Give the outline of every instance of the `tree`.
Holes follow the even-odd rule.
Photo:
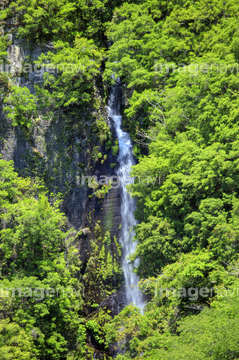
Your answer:
[[[7,112],[7,117],[12,120],[12,126],[20,126],[26,129],[33,127],[34,118],[37,114],[37,110],[36,97],[32,95],[27,87],[22,88],[16,85],[13,85],[10,90],[11,92],[9,96],[5,98],[4,102],[8,105],[4,109],[5,112]]]
[[[0,357],[1,360],[7,360],[5,359],[13,360],[17,359],[22,360],[32,360],[36,359],[33,349],[33,342],[30,336],[26,334],[26,333],[20,326],[13,322],[8,319],[0,320],[0,346],[1,350]]]
[[[93,41],[82,37],[76,37],[73,48],[69,44],[61,41],[55,43],[56,52],[48,52],[48,55],[42,54],[35,63],[45,64],[45,63],[49,70],[44,73],[44,87],[42,88],[38,87],[38,95],[45,97],[42,99],[49,99],[45,102],[55,108],[62,107],[67,108],[73,105],[80,105],[90,103],[91,100],[94,93],[94,78],[99,72],[100,62],[102,58],[102,52],[94,45]]]

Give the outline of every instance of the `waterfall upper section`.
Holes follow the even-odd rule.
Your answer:
[[[116,133],[119,143],[119,153],[118,158],[119,166],[117,172],[118,181],[120,182],[121,198],[120,210],[121,214],[121,231],[119,240],[122,246],[122,264],[125,280],[125,286],[126,304],[132,303],[142,309],[144,305],[143,294],[138,288],[139,277],[133,272],[132,266],[127,258],[135,249],[137,243],[133,240],[135,233],[133,229],[137,222],[134,216],[136,205],[135,200],[128,194],[126,186],[134,181],[130,176],[131,167],[136,164],[133,154],[133,148],[129,134],[122,130],[122,116],[120,115],[121,93],[121,87],[117,85],[112,87],[108,107],[109,117],[113,122]]]

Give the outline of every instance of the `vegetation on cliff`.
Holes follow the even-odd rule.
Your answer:
[[[41,55],[34,64],[45,64],[53,69],[45,72],[43,81],[36,86],[34,95],[26,88],[17,87],[7,73],[1,73],[0,84],[4,92],[6,113],[14,126],[20,126],[27,132],[34,128],[36,117],[62,116],[67,123],[69,115],[79,116],[90,108],[99,109],[96,93],[98,79],[104,77],[104,85],[109,86],[119,76],[123,83],[125,103],[124,122],[134,140],[139,163],[133,167],[132,174],[137,179],[129,188],[130,193],[137,198],[136,218],[140,221],[136,228],[137,248],[130,260],[141,260],[135,270],[141,278],[140,286],[149,298],[143,314],[131,304],[114,318],[97,307],[99,302],[112,291],[121,273],[119,267],[120,250],[117,243],[111,244],[108,231],[103,232],[100,223],[94,227],[95,236],[90,245],[91,254],[86,268],[82,268],[76,247],[78,235],[66,229],[65,217],[59,210],[57,199],[52,199],[50,205],[45,190],[40,181],[18,177],[9,163],[0,160],[1,242],[0,246],[2,294],[1,302],[0,343],[3,359],[91,359],[96,348],[102,357],[109,358],[111,345],[117,343],[125,350],[116,359],[238,359],[238,247],[239,241],[238,108],[238,64],[239,48],[238,21],[239,9],[236,0],[158,1],[83,1],[17,0],[8,4],[2,12],[1,17],[7,33],[7,20],[16,17],[18,36],[31,44],[50,44],[50,51]],[[114,144],[110,129],[100,116],[91,117],[90,128],[97,133],[99,142],[117,154],[118,144]],[[60,293],[41,298],[41,292],[32,290],[41,288],[45,295],[49,288],[75,289],[69,298]],[[10,39],[5,35],[0,38],[0,62],[6,62],[6,50]],[[13,296],[9,289],[20,287],[33,291],[32,296]],[[105,160],[95,143],[92,153],[92,162]],[[160,176],[160,182],[147,186],[139,179]],[[106,187],[93,192],[100,200],[109,189]],[[69,63],[73,69],[65,71]],[[112,246],[118,250],[113,255]],[[82,292],[86,287],[88,296]]]

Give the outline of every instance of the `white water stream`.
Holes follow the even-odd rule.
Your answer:
[[[144,304],[142,292],[138,288],[138,284],[139,278],[133,271],[132,267],[127,258],[135,249],[137,243],[132,241],[135,234],[133,228],[137,223],[134,216],[135,206],[135,200],[131,198],[127,192],[126,186],[133,181],[129,176],[132,165],[135,165],[134,156],[133,156],[131,140],[129,134],[122,130],[122,118],[120,114],[120,108],[121,92],[119,86],[114,86],[111,91],[108,108],[109,116],[113,121],[119,144],[119,156],[118,154],[119,167],[117,173],[118,179],[120,180],[121,188],[121,235],[119,240],[123,248],[122,255],[122,264],[125,280],[126,304],[132,303],[143,311]]]

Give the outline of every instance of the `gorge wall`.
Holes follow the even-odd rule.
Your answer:
[[[49,120],[39,117],[30,131],[11,125],[11,121],[5,116],[3,102],[1,102],[0,113],[0,152],[4,160],[13,160],[15,168],[19,175],[24,177],[29,176],[39,180],[46,186],[50,193],[61,193],[63,200],[60,208],[66,215],[69,228],[73,227],[76,232],[75,242],[78,248],[82,264],[82,273],[83,275],[92,252],[90,241],[98,236],[95,231],[96,225],[100,227],[100,232],[103,237],[109,230],[111,239],[111,252],[113,256],[117,253],[117,247],[114,240],[119,238],[121,220],[120,211],[120,192],[118,187],[113,187],[104,194],[97,197],[93,195],[94,189],[87,184],[86,177],[95,176],[99,180],[103,176],[111,177],[116,174],[118,165],[117,160],[117,151],[106,146],[105,141],[100,140],[98,134],[94,133],[95,119],[101,119],[106,125],[111,134],[112,143],[116,141],[116,136],[108,118],[106,103],[108,89],[104,87],[101,75],[95,81],[95,98],[97,106],[85,109],[74,116],[66,114],[67,120],[60,115]],[[12,43],[8,48],[10,67],[13,76],[12,80],[21,87],[25,86],[34,94],[34,85],[43,81],[43,76],[32,69],[24,74],[19,74],[18,70],[28,61],[32,64],[42,53],[46,53],[52,46],[51,42],[43,47],[27,45],[11,36]],[[119,303],[123,303],[122,296],[115,295],[108,300],[104,300],[104,304],[110,307],[117,314],[120,308]],[[94,300],[99,302],[103,299],[100,297]],[[121,282],[122,278],[115,282]],[[118,262],[120,267],[120,258]]]

